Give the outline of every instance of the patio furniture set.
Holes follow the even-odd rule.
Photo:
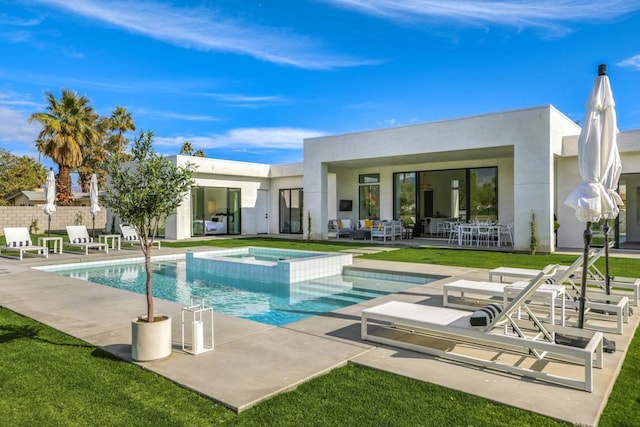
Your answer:
[[[443,235],[448,236],[448,243],[457,243],[458,247],[466,245],[471,246],[494,246],[499,247],[505,244],[513,245],[513,224],[510,223],[505,225],[488,222],[473,222],[469,223],[455,222],[446,222],[443,226]]]
[[[356,224],[349,219],[335,219],[328,222],[329,233],[334,233],[338,239],[342,236],[347,236],[352,239],[357,239],[368,240],[381,239],[385,242],[388,240],[392,241],[397,239],[399,240],[403,238],[403,227],[401,221],[397,220],[359,220]]]
[[[594,264],[604,253],[604,248],[598,251],[589,251],[586,261],[589,287],[585,297],[584,328],[576,328],[577,302],[581,294],[576,282],[581,276],[585,255],[580,255],[571,266],[551,265],[542,270],[502,267],[489,271],[489,281],[458,280],[443,284],[443,307],[414,303],[391,301],[361,310],[361,339],[438,356],[442,358],[549,382],[592,392],[594,388],[594,368],[604,368],[604,352],[615,352],[615,344],[605,338],[604,333],[622,334],[624,325],[632,314],[630,305],[638,306],[640,279],[615,277],[608,296],[603,291],[602,275]],[[509,276],[520,280],[513,283],[504,283]],[[582,366],[582,371],[572,371],[574,366]]]
[[[49,253],[62,253],[64,246],[82,249],[87,256],[90,249],[103,250],[108,254],[109,248],[120,250],[123,242],[130,244],[132,246],[141,242],[140,238],[137,231],[134,227],[126,225],[121,225],[121,234],[101,234],[97,241],[90,235],[85,225],[75,225],[73,226],[66,226],[68,240],[66,241],[61,236],[47,236],[37,237],[37,245],[33,245],[31,236],[28,227],[4,227],[4,233],[6,242],[4,247],[0,248],[0,252],[17,252],[20,260],[22,260],[25,253],[33,252],[48,259]],[[158,240],[154,240],[154,244],[160,249],[162,243]]]

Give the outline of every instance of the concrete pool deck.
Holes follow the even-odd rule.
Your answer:
[[[638,315],[632,316],[623,335],[604,334],[617,344],[617,352],[605,355],[604,369],[594,369],[594,393],[589,393],[446,361],[423,354],[365,342],[360,339],[360,313],[363,308],[391,300],[442,305],[442,284],[458,279],[487,280],[488,274],[485,269],[374,261],[354,258],[354,266],[381,270],[398,271],[449,277],[432,283],[280,327],[275,327],[216,313],[214,317],[215,331],[215,347],[213,351],[194,356],[181,352],[181,304],[156,299],[156,312],[170,314],[173,318],[174,351],[169,359],[139,364],[237,411],[241,411],[346,363],[351,362],[444,386],[581,425],[596,425],[621,366],[631,338],[638,324]],[[92,253],[88,256],[68,253],[50,255],[48,261],[40,257],[28,257],[21,261],[0,257],[0,305],[41,322],[106,350],[125,360],[130,360],[130,321],[146,308],[145,296],[28,268],[37,265],[75,263],[141,257],[140,249],[111,251],[108,255]],[[153,255],[184,253],[184,249],[164,248]]]

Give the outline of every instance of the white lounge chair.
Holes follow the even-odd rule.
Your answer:
[[[589,286],[585,303],[585,327],[610,332],[622,334],[624,324],[629,322],[629,303],[628,292],[616,293],[609,295],[605,295],[600,292],[595,292]],[[566,299],[565,305],[575,311],[579,310],[579,300],[581,293],[581,287],[577,282],[576,275],[579,279],[583,263],[584,255],[580,255],[571,266],[563,266],[557,269],[556,275],[551,280],[555,284],[567,287],[563,295]],[[475,282],[477,283],[486,283],[477,287],[491,287],[493,291],[492,296],[502,297],[503,293],[499,290],[501,286],[523,286],[525,282],[516,282],[511,284],[503,283],[503,275],[508,276],[525,278],[535,273],[540,274],[539,270],[502,267],[491,271],[489,276],[492,280],[494,275],[500,276],[501,283],[487,282]],[[445,293],[448,297],[447,287],[460,292],[473,293],[474,285],[470,284],[468,286],[445,284]],[[597,252],[590,251],[587,266],[592,265],[605,252],[601,250]],[[562,314],[568,317],[568,311]],[[590,322],[590,320],[597,321],[596,323]],[[488,290],[484,294],[489,295]]]
[[[130,225],[120,224],[120,228],[122,235],[122,239],[124,243],[128,243],[132,246],[135,244],[141,244],[141,240],[136,228]],[[161,248],[161,241],[155,239],[150,243],[157,245],[158,250],[162,249]]]
[[[611,276],[610,281],[610,286],[611,292],[615,295],[623,295],[628,297],[629,301],[632,306],[638,306],[640,299],[640,278],[636,278],[617,276]],[[596,252],[590,252],[595,255],[590,257],[587,267],[588,272],[587,279],[588,291],[593,294],[598,287],[598,293],[604,292],[606,284],[606,276],[596,267],[595,263],[604,253],[605,249],[602,248]],[[499,267],[489,271],[489,280],[493,281],[494,276],[499,278],[500,282],[504,282],[506,277],[522,279],[528,279],[535,276],[539,271],[535,269],[504,267]],[[579,282],[582,274],[582,268],[579,268],[574,271],[573,284]],[[560,265],[560,269],[567,269],[568,267]],[[600,295],[599,298],[604,298]]]
[[[36,251],[38,255],[43,255],[48,259],[48,250],[46,246],[33,245],[31,239],[28,227],[4,227],[4,232],[6,243],[5,248],[5,252],[11,251],[14,252],[19,252],[19,259],[22,260],[24,252]]]
[[[361,339],[425,353],[448,359],[582,389],[589,392],[593,391],[593,367],[603,368],[603,332],[540,323],[525,303],[554,272],[554,268],[547,268],[537,276],[484,328],[471,327],[471,319],[474,315],[467,311],[393,301],[362,310],[361,319]],[[545,370],[547,363],[534,363],[542,359],[568,362],[572,365],[578,363],[584,365],[584,375],[579,378],[571,376],[571,369]],[[514,315],[519,308],[527,313],[530,321],[518,320]],[[581,342],[576,346],[559,344],[561,336],[563,340]],[[378,328],[369,332],[370,322],[379,322]],[[437,339],[416,340],[413,336],[424,336]],[[378,332],[382,329],[393,329],[394,333]],[[510,326],[513,332],[507,332],[506,326]],[[508,353],[517,356],[508,358]]]
[[[68,234],[69,241],[65,243],[67,246],[83,248],[85,249],[85,255],[88,255],[89,248],[94,248],[100,250],[104,249],[106,254],[108,251],[108,245],[105,243],[95,242],[92,237],[90,237],[86,227],[87,226],[82,225],[78,226],[66,226],[67,236]]]

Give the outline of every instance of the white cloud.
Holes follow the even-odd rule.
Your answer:
[[[637,1],[621,0],[512,0],[508,1],[456,0],[324,0],[325,2],[392,20],[411,21],[422,19],[441,19],[469,24],[498,24],[517,27],[555,27],[562,22],[579,22],[586,21],[599,22],[616,18],[640,9],[640,5]]]
[[[23,112],[1,105],[0,106],[0,141],[3,147],[16,155],[21,155],[28,154],[32,156],[36,155],[35,140],[40,130],[39,124],[33,123],[28,123],[28,115]]]
[[[617,66],[631,68],[640,71],[640,54],[639,54],[632,57],[626,59],[616,64]]]
[[[0,105],[7,105],[29,107],[39,107],[40,104],[32,101],[23,97],[18,94],[11,92],[3,92],[5,93],[0,92]]]
[[[216,134],[208,136],[193,136],[159,137],[153,138],[157,146],[172,147],[175,155],[179,150],[184,141],[190,141],[194,149],[201,149],[205,150],[221,148],[234,151],[265,149],[302,149],[304,139],[328,135],[327,133],[315,130],[285,127],[266,128],[258,127],[256,128],[243,128],[233,129],[224,134]]]
[[[164,2],[140,1],[119,1],[105,2],[98,0],[38,0],[39,2],[83,16],[178,46],[205,51],[218,51],[249,55],[261,60],[278,64],[310,69],[328,69],[376,64],[381,61],[367,60],[326,53],[321,43],[290,31],[259,26],[240,20],[234,20],[223,17],[211,10],[200,7],[175,7]]]
[[[166,119],[187,121],[208,122],[220,120],[218,118],[211,116],[205,115],[201,115],[189,114],[166,111],[139,109],[138,112],[143,115],[156,119]]]

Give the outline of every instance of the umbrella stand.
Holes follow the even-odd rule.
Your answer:
[[[606,295],[611,295],[610,283],[610,279],[611,279],[609,271],[609,237],[610,227],[607,219],[606,218],[604,223],[603,230],[605,238],[605,285]]]
[[[592,238],[591,223],[589,220],[586,224],[586,228],[583,235],[584,241],[583,266],[581,281],[581,292],[579,300],[579,315],[578,326],[581,330],[584,326],[585,306],[586,295],[587,291],[587,279],[589,256],[589,250]]]

